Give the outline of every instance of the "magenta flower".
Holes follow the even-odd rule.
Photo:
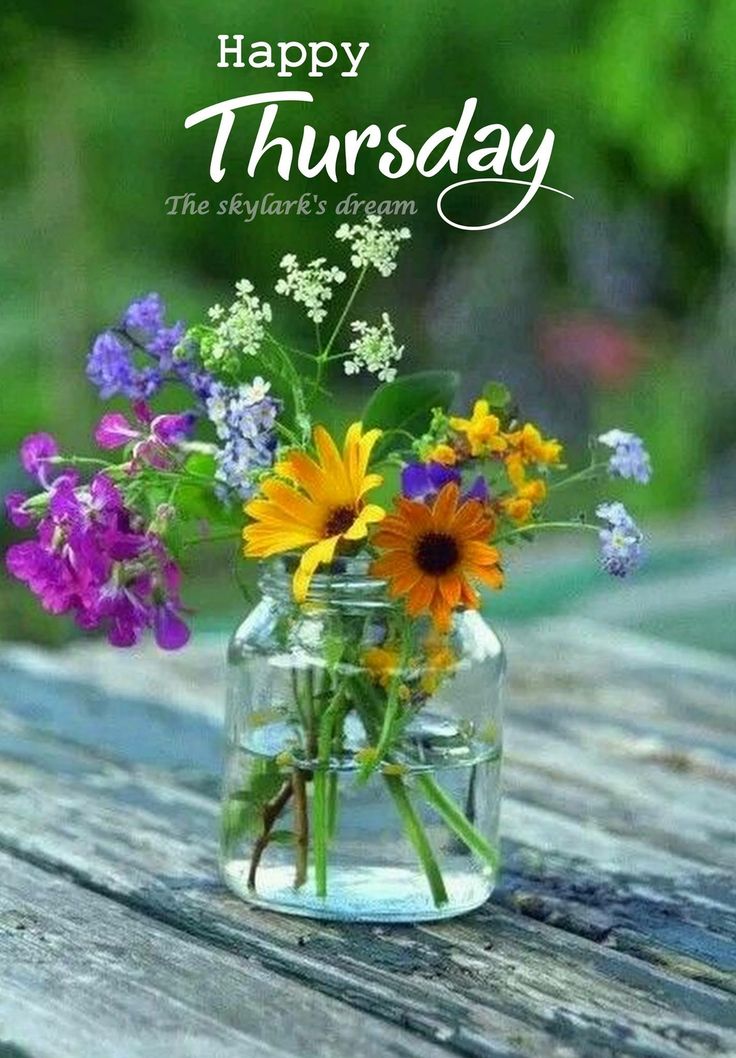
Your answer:
[[[46,485],[48,465],[48,460],[58,455],[59,451],[57,443],[53,436],[45,432],[41,432],[27,436],[23,441],[20,450],[20,460],[25,470],[30,474]]]
[[[129,443],[138,439],[142,436],[141,431],[128,422],[127,418],[122,413],[116,412],[104,413],[95,429],[94,438],[99,447],[106,449],[114,449],[123,447]]]
[[[129,421],[124,414],[116,412],[104,414],[96,427],[94,436],[97,443],[102,449],[116,449],[133,443],[132,457],[133,463],[141,462],[160,469],[165,469],[173,465],[173,454],[170,450],[191,434],[197,416],[191,412],[153,416],[147,404],[141,400],[133,405],[137,418],[145,430]]]
[[[176,649],[186,643],[190,633],[183,619],[179,591],[179,572],[160,538],[146,529],[139,518],[126,509],[121,492],[105,473],[99,473],[88,485],[79,485],[75,475],[62,475],[49,486],[47,503],[36,527],[36,538],[10,547],[6,555],[7,571],[27,585],[48,612],[72,614],[80,627],[89,630],[103,628],[113,646],[131,646],[150,628],[162,649]],[[10,507],[17,512],[21,502],[18,498]]]
[[[19,528],[26,528],[33,524],[33,519],[31,515],[24,510],[24,505],[28,497],[24,493],[18,492],[11,492],[6,495],[4,500],[6,511],[8,518],[13,525]]]

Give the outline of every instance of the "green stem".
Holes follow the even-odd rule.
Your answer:
[[[337,323],[327,343],[321,353],[318,359],[322,363],[326,362],[329,356],[330,351],[343,325],[367,272],[368,265],[366,264],[362,268],[351,293],[345,305]],[[318,379],[321,378],[321,371],[318,371]]]
[[[384,780],[404,825],[406,833],[418,856],[428,882],[435,907],[448,903],[448,896],[440,869],[422,824],[412,804],[402,777],[397,775],[384,775]]]
[[[555,481],[549,485],[548,491],[555,491],[586,480],[593,480],[606,468],[607,464],[604,460],[590,465],[584,469],[569,476]]]
[[[473,851],[495,871],[500,867],[500,852],[485,839],[481,833],[471,824],[462,810],[445,792],[433,777],[427,773],[422,773],[417,776],[417,782],[427,800],[442,818],[447,825],[463,842],[467,847]]]
[[[330,828],[329,793],[329,770],[333,733],[333,722],[341,707],[342,691],[338,690],[332,702],[320,717],[317,750],[317,761],[313,776],[313,814],[312,827],[316,894],[321,897],[327,896],[327,857]]]
[[[184,548],[195,546],[208,543],[215,543],[230,540],[238,540],[242,539],[242,531],[238,530],[230,530],[219,532],[212,532],[202,536],[183,541],[181,545]]]
[[[552,529],[572,529],[590,531],[597,533],[600,531],[599,527],[590,523],[570,520],[572,521],[562,521],[531,523],[510,530],[493,539],[492,543],[495,545],[518,535]]]

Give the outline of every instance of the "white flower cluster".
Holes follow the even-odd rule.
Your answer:
[[[213,305],[208,311],[208,315],[213,324],[213,338],[207,350],[207,359],[214,362],[213,366],[233,359],[234,354],[255,355],[259,352],[266,330],[266,324],[270,323],[272,318],[271,307],[266,303],[261,303],[258,297],[253,293],[254,287],[248,280],[242,279],[236,283],[235,288],[237,297],[227,310],[220,304]]]
[[[341,241],[348,241],[352,252],[351,263],[356,268],[373,267],[384,277],[388,276],[396,269],[396,259],[401,242],[410,238],[411,234],[408,228],[392,229],[383,229],[382,218],[374,213],[366,216],[365,222],[351,226],[347,224],[340,225],[336,233],[336,238]]]
[[[397,373],[395,365],[403,356],[404,346],[396,346],[393,326],[387,313],[383,313],[380,326],[372,326],[363,321],[354,321],[350,327],[357,336],[349,346],[350,358],[345,360],[344,367],[345,373],[349,375],[357,374],[362,368],[376,375],[380,381],[389,382],[394,380]]]
[[[281,259],[280,266],[287,274],[277,281],[275,288],[277,294],[292,297],[295,302],[303,304],[306,309],[307,317],[319,324],[326,316],[325,304],[334,296],[331,284],[342,284],[346,277],[345,273],[335,266],[326,266],[326,258],[319,258],[311,261],[304,267],[300,267],[297,257],[293,254],[287,254]]]

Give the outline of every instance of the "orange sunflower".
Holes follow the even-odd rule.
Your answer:
[[[460,501],[459,486],[452,481],[444,486],[431,506],[403,498],[396,502],[396,513],[387,516],[373,538],[375,545],[384,552],[372,563],[372,573],[389,580],[389,593],[395,597],[405,596],[407,613],[413,617],[428,611],[438,631],[445,631],[449,628],[451,612],[459,605],[478,609],[479,597],[471,582],[477,581],[496,589],[503,586],[503,575],[499,565],[499,551],[487,543],[494,522],[477,500]]]
[[[323,426],[315,427],[313,437],[318,456],[317,462],[302,451],[294,450],[275,468],[277,473],[262,482],[260,495],[246,504],[244,510],[253,520],[243,531],[245,555],[249,557],[268,557],[289,551],[305,549],[293,579],[293,594],[300,604],[306,597],[311,579],[319,565],[331,562],[341,542],[359,541],[367,536],[369,525],[379,521],[386,515],[382,507],[365,502],[365,494],[382,483],[381,475],[368,472],[369,456],[382,431],[373,429],[363,434],[361,422],[356,422],[347,429],[342,454]]]

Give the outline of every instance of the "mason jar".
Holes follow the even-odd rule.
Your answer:
[[[502,739],[500,693],[505,664],[502,644],[477,610],[455,613],[449,632],[439,635],[428,619],[406,620],[401,603],[389,598],[385,582],[370,576],[366,559],[341,559],[313,578],[306,603],[296,606],[291,595],[291,579],[296,559],[288,556],[263,564],[259,600],[233,634],[228,651],[228,686],[221,838],[221,872],[228,887],[251,904],[314,918],[372,921],[420,921],[456,916],[482,904],[492,891],[499,867],[498,828]]]

